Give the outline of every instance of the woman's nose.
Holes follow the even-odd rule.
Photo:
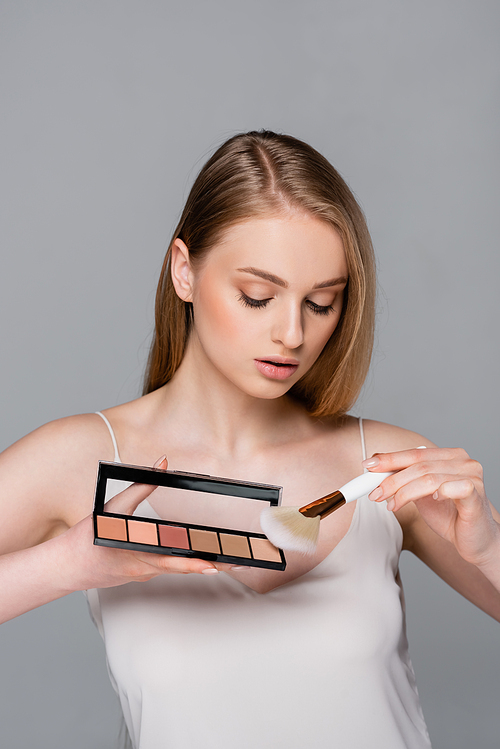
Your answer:
[[[282,344],[285,348],[290,350],[298,348],[304,341],[304,333],[301,309],[294,306],[280,311],[275,321],[272,332],[272,338],[273,342]]]

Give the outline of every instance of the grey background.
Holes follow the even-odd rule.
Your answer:
[[[1,448],[43,423],[68,414],[98,410],[138,396],[150,333],[155,283],[168,239],[196,171],[212,148],[235,131],[264,127],[289,132],[312,143],[334,163],[354,189],[368,217],[379,259],[380,287],[377,346],[371,376],[355,412],[417,430],[442,445],[463,446],[484,464],[488,491],[497,504],[499,403],[498,293],[499,109],[499,4],[493,0],[343,0],[275,1],[94,2],[2,0],[0,7],[0,56],[2,257],[0,283],[2,368]],[[101,642],[87,616],[82,595],[75,594],[4,625],[0,631],[0,740],[8,749],[113,747],[119,711],[106,675]],[[410,644],[425,713],[436,749],[497,748],[500,734],[498,625],[457,595],[416,560],[405,554],[401,563],[407,598]]]

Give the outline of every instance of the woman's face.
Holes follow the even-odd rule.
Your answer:
[[[287,216],[252,219],[230,228],[219,243],[208,253],[200,270],[194,274],[184,259],[185,290],[178,295],[192,301],[194,314],[193,344],[200,367],[213,369],[226,380],[248,394],[260,398],[275,398],[287,392],[313,365],[338,323],[342,310],[343,292],[347,282],[347,263],[341,238],[333,227],[315,218],[302,214]],[[172,260],[174,279],[183,262],[182,243],[178,241]]]

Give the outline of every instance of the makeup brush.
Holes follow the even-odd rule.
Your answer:
[[[285,550],[301,552],[305,554],[313,554],[318,541],[320,521],[347,503],[354,501],[369,493],[379,486],[385,478],[389,477],[392,473],[379,473],[367,472],[355,478],[347,483],[338,490],[300,508],[276,506],[267,508],[262,511],[260,519],[262,530],[271,542],[277,547]]]

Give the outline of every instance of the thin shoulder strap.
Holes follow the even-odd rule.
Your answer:
[[[118,447],[115,435],[112,427],[109,421],[103,413],[99,411],[94,412],[101,417],[104,421],[109,431],[112,441],[114,448],[114,462],[121,462],[120,455],[119,457]]]
[[[363,425],[363,421],[362,417],[358,417],[359,428],[360,432],[360,436],[362,452],[362,460],[365,460],[367,456],[366,455],[366,449],[364,431]]]

